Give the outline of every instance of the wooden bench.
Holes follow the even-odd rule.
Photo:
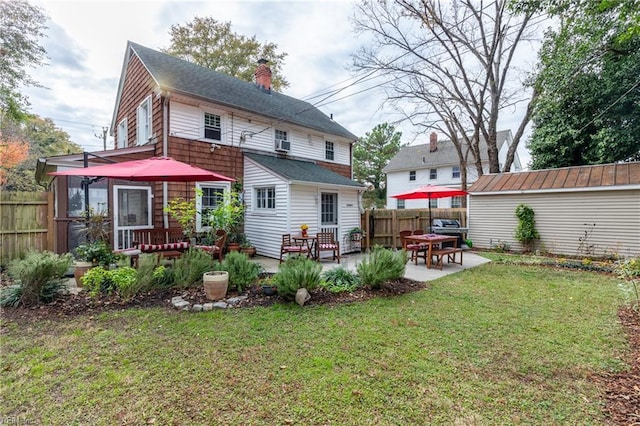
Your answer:
[[[184,234],[180,228],[154,228],[150,229],[145,229],[133,230],[133,248],[140,250],[143,253],[152,253],[168,251],[175,251],[184,252],[189,248],[190,244],[188,241],[184,241]]]
[[[444,247],[439,249],[435,249],[431,251],[432,257],[436,258],[435,266],[442,270],[443,266],[443,262],[445,255],[447,258],[447,263],[456,263],[462,265],[463,249],[456,247]],[[458,252],[460,255],[460,261],[456,262],[456,255]]]

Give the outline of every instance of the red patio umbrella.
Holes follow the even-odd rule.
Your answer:
[[[74,176],[101,177],[123,179],[133,181],[157,181],[184,182],[207,181],[234,181],[235,179],[181,162],[169,157],[154,157],[147,159],[129,161],[82,168],[47,173],[53,176]]]
[[[430,232],[432,231],[431,222],[432,219],[431,214],[431,206],[430,199],[444,198],[449,197],[467,195],[467,192],[459,189],[427,184],[401,194],[392,195],[393,198],[402,199],[427,199],[429,208],[429,226]]]

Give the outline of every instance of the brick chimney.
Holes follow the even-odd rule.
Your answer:
[[[258,62],[258,66],[254,74],[255,76],[256,82],[258,86],[269,92],[271,91],[271,79],[272,73],[269,67],[266,64],[269,62],[265,59],[259,59]]]
[[[430,135],[430,141],[429,148],[430,152],[434,152],[437,151],[437,134],[436,132],[432,132]]]

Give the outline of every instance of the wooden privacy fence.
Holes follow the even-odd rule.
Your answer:
[[[402,230],[411,230],[422,229],[425,233],[429,232],[429,209],[375,209],[365,211],[361,216],[361,227],[366,233],[366,237],[363,245],[368,248],[377,245],[385,247],[401,247],[399,232]],[[431,208],[431,218],[455,219],[460,222],[461,227],[467,227],[467,210],[464,208]]]
[[[42,251],[47,250],[53,250],[54,246],[53,233],[53,208],[54,204],[52,192],[5,192],[0,193],[0,263],[5,264],[12,259],[19,258],[28,250]]]

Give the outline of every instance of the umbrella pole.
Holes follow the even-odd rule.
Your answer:
[[[428,199],[429,217],[429,224],[428,222],[429,228],[429,234],[431,234],[433,233],[432,226],[432,219],[431,215],[432,215],[431,211],[430,194],[431,196],[430,192],[428,195]]]

